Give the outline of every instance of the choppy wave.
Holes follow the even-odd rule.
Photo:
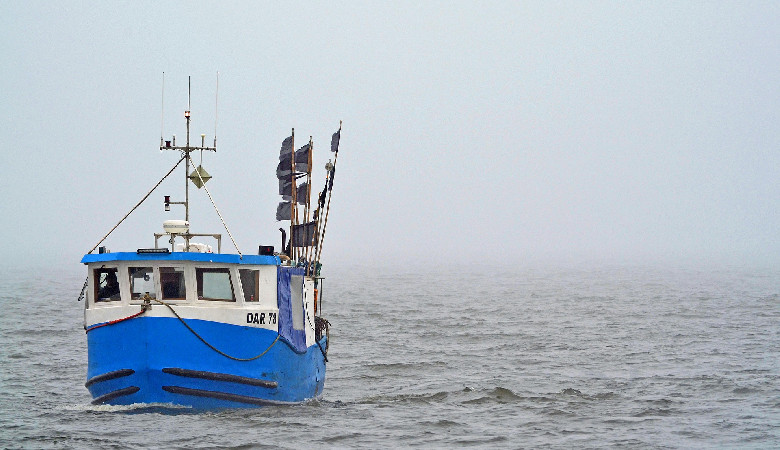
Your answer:
[[[197,411],[189,407],[167,403],[137,403],[126,405],[108,405],[104,404],[94,405],[90,403],[88,404],[78,404],[66,405],[62,408],[67,411],[85,412],[106,413],[146,414],[150,413],[165,414],[178,414]]]

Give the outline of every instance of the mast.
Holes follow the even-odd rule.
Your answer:
[[[175,201],[168,201],[166,196],[166,205],[173,204],[180,204],[185,206],[185,220],[189,223],[189,171],[191,163],[191,152],[198,150],[203,151],[203,150],[216,152],[216,136],[215,134],[214,145],[211,147],[204,146],[203,138],[200,146],[190,146],[191,105],[191,77],[188,77],[188,102],[187,109],[184,113],[186,124],[186,139],[185,146],[176,146],[175,137],[170,141],[161,142],[160,150],[174,150],[182,153],[182,157],[186,160],[184,172],[185,178],[185,200],[177,202]],[[183,235],[185,242],[185,249],[189,248],[190,235],[188,233]]]
[[[189,188],[188,190],[189,183],[188,174],[190,163],[190,123],[191,119],[190,115],[191,107],[191,77],[188,76],[188,106],[185,112],[186,124],[186,144],[185,151],[186,155],[185,174],[185,220],[189,222],[189,209],[188,200],[189,196],[188,194]]]

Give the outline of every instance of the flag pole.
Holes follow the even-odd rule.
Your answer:
[[[310,212],[309,210],[310,206],[311,190],[311,175],[313,143],[311,135],[310,138],[307,156],[307,186],[308,184],[307,193],[307,197],[305,206],[304,211],[304,224],[309,221],[309,216]]]
[[[305,209],[304,229],[305,233],[304,233],[308,238],[308,225],[311,212],[311,193],[312,189],[311,185],[313,152],[313,140],[311,135],[310,137],[308,154],[307,177],[307,197]],[[308,239],[305,249],[305,259],[308,261],[310,254],[310,248],[312,244],[312,239]],[[307,264],[307,275],[308,276],[309,269]]]
[[[323,217],[325,202],[324,196],[327,194],[330,176],[330,170],[328,170],[326,174],[325,183],[323,191],[318,199],[318,208],[316,212],[316,239],[314,246],[313,255],[316,263],[319,257],[319,251],[322,233]]]
[[[294,132],[294,128],[292,128],[291,137],[291,196],[292,198],[290,216],[290,239],[289,243],[290,251],[290,258],[294,260],[295,258],[294,236],[293,232],[297,210],[296,203],[296,189],[297,191],[295,176],[295,153]]]
[[[332,185],[333,175],[335,172],[338,156],[338,147],[340,144],[340,133],[342,129],[342,121],[340,121],[339,130],[338,129],[339,139],[339,143],[336,148],[332,172],[331,177],[331,182],[328,197],[327,205],[325,213],[325,219],[323,225],[323,229],[317,253],[317,257],[315,261],[315,267],[319,262],[322,248],[324,244],[324,240],[328,218],[331,199],[332,197]]]

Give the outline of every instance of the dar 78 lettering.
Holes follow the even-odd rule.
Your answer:
[[[270,313],[250,313],[252,312],[246,314],[246,323],[259,324],[266,324],[266,318],[268,324],[276,324],[277,320],[277,313],[272,312]]]

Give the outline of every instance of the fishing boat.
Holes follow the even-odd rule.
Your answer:
[[[154,246],[111,253],[103,244],[124,218],[81,260],[88,272],[80,300],[85,300],[84,325],[88,348],[87,386],[95,404],[163,403],[200,408],[226,408],[296,403],[320,397],[324,387],[329,340],[329,322],[322,316],[323,282],[320,259],[330,205],[341,128],[332,136],[331,147],[335,162],[327,162],[324,188],[312,203],[311,173],[313,141],[295,151],[294,131],[283,141],[277,173],[282,201],[277,208],[276,220],[289,220],[290,238],[282,227],[281,249],[261,244],[256,254],[222,253],[222,234],[192,232],[190,224],[190,183],[206,192],[235,247],[235,242],[205,183],[211,178],[202,166],[202,152],[216,152],[216,126],[213,146],[206,146],[203,134],[199,146],[190,143],[190,106],[185,113],[187,136],[183,147],[161,137],[160,150],[179,152],[181,158],[165,177],[124,217],[128,217],[179,165],[184,165],[185,199],[177,202],[164,195],[164,210],[183,207],[184,219],[166,220],[154,235]],[[201,152],[201,164],[195,169],[192,153]]]

